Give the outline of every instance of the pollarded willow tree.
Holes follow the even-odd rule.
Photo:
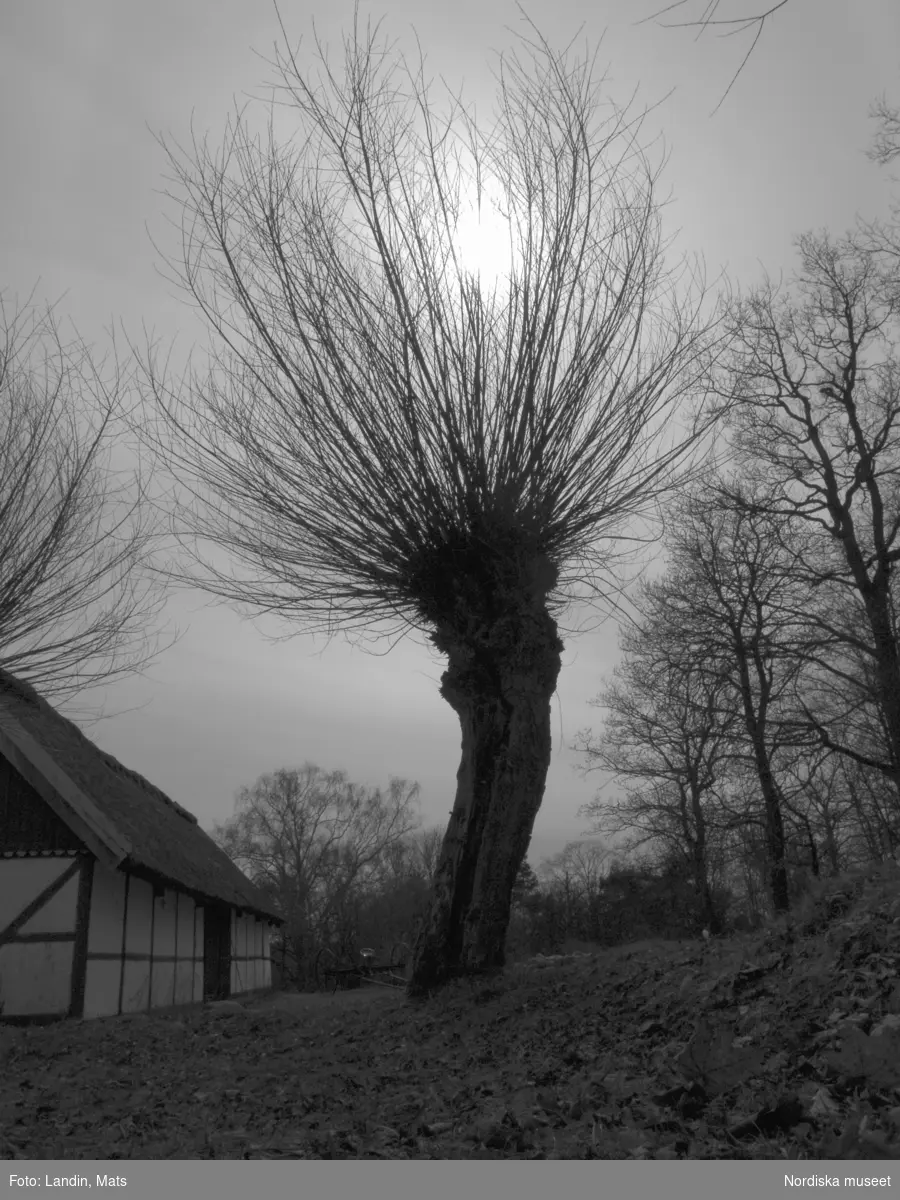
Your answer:
[[[687,413],[714,352],[714,325],[702,318],[703,290],[682,297],[665,261],[656,191],[658,173],[638,144],[639,123],[601,100],[591,63],[554,52],[539,35],[500,60],[495,124],[487,134],[457,97],[439,116],[421,62],[414,73],[373,30],[354,28],[340,80],[319,46],[319,82],[305,77],[293,54],[276,56],[283,97],[293,106],[304,135],[287,145],[252,137],[241,114],[230,127],[224,154],[170,152],[190,222],[181,278],[228,349],[203,381],[172,390],[147,354],[145,366],[161,419],[157,448],[193,498],[182,512],[183,536],[197,563],[184,578],[218,596],[313,630],[419,630],[447,660],[440,691],[459,716],[463,738],[456,797],[438,865],[431,908],[418,939],[409,991],[420,996],[453,976],[502,967],[512,888],[543,796],[551,749],[550,708],[564,649],[556,621],[567,601],[601,587],[622,525],[672,486],[705,429],[699,406]],[[495,278],[464,250],[458,233],[491,196],[492,258],[501,240],[509,260]],[[243,577],[211,561],[203,541],[249,569]]]

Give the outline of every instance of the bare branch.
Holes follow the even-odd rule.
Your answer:
[[[832,687],[846,691],[837,674],[849,663],[864,693],[869,687],[884,721],[884,744],[860,762],[889,761],[895,785],[900,788],[900,665],[892,581],[900,547],[900,367],[896,354],[900,307],[893,256],[896,231],[862,227],[863,232],[835,241],[824,235],[799,238],[802,265],[791,297],[779,296],[769,284],[733,309],[734,357],[723,378],[732,401],[731,420],[745,480],[756,482],[767,495],[760,509],[829,539],[817,550],[815,538],[798,562],[801,577],[824,596],[837,594],[840,608],[826,613],[820,629],[837,635],[844,661],[831,654]],[[844,635],[838,625],[855,617],[856,627]],[[847,599],[855,600],[855,612],[848,609]],[[840,748],[835,737],[826,746]]]
[[[735,18],[717,18],[715,14],[719,7],[719,0],[710,0],[702,17],[698,20],[674,22],[659,22],[658,18],[684,5],[688,0],[678,0],[635,24],[643,24],[649,21],[655,21],[665,28],[698,28],[698,38],[710,26],[727,27],[720,37],[728,37],[735,36],[755,27],[756,31],[752,42],[721,99],[714,109],[711,115],[715,115],[727,98],[753,52],[762,34],[765,22],[788,3],[788,0],[779,0],[764,12]]]
[[[873,161],[882,166],[888,165],[900,156],[900,109],[889,105],[885,96],[881,96],[870,108],[870,117],[879,122],[879,126],[867,155]]]
[[[86,688],[141,669],[159,652],[147,632],[166,599],[162,582],[151,573],[158,534],[140,468],[113,468],[113,456],[124,462],[128,453],[125,401],[129,384],[118,368],[110,384],[79,339],[64,345],[51,308],[42,315],[26,305],[10,317],[0,299],[3,339],[0,348],[0,663],[51,696],[69,699]]]

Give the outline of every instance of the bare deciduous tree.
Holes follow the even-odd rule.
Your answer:
[[[585,920],[585,932],[597,937],[603,932],[598,926],[597,900],[604,880],[608,877],[613,857],[611,851],[600,841],[569,842],[558,854],[542,860],[538,867],[537,876],[547,889],[556,895],[562,904],[565,930],[570,932],[576,910],[581,909]]]
[[[476,973],[502,966],[511,892],[541,802],[550,758],[550,705],[562,659],[557,617],[571,598],[603,590],[625,520],[647,511],[674,480],[705,426],[682,405],[704,375],[715,340],[700,317],[704,294],[684,295],[666,268],[656,196],[657,173],[638,144],[639,124],[611,105],[603,112],[591,62],[571,62],[540,39],[521,41],[531,60],[501,56],[497,121],[488,136],[457,99],[446,116],[436,113],[422,65],[399,79],[390,48],[357,29],[347,43],[343,82],[327,66],[319,86],[304,76],[293,55],[276,59],[284,93],[305,125],[303,139],[290,149],[254,140],[238,117],[220,159],[195,144],[195,163],[170,155],[189,200],[183,281],[232,354],[181,406],[148,357],[146,367],[164,424],[159,440],[172,471],[193,490],[185,527],[250,569],[243,579],[214,566],[195,544],[199,568],[188,579],[225,598],[312,628],[379,629],[385,620],[423,632],[448,661],[440,689],[461,720],[462,748],[456,799],[436,875],[433,905],[418,941],[410,993],[421,995],[459,972]],[[511,255],[508,273],[493,285],[460,255],[455,232],[469,198],[498,192]]]
[[[816,563],[814,545],[799,565],[808,583],[851,590],[861,601],[867,630],[856,647],[871,660],[878,700],[888,733],[889,769],[900,790],[900,667],[891,579],[900,560],[900,368],[895,349],[900,328],[900,296],[891,259],[863,233],[835,241],[826,236],[805,235],[799,241],[802,264],[791,295],[781,295],[769,284],[732,308],[733,358],[722,379],[744,475],[759,480],[769,496],[764,506],[769,513],[828,535],[838,551],[838,567],[827,553]],[[740,509],[743,499],[737,493],[731,498]]]
[[[443,829],[436,827],[431,827],[424,830],[418,831],[408,839],[412,848],[413,858],[416,868],[429,883],[434,879],[440,858],[440,852],[443,839]]]
[[[809,617],[823,633],[819,650],[811,655],[802,698],[804,718],[823,749],[850,759],[868,769],[879,771],[893,782],[894,772],[891,738],[882,705],[875,664],[877,654],[862,601],[847,574],[838,567],[829,579],[826,564],[843,558],[842,552],[835,553],[836,543],[822,545],[823,538],[819,536],[815,575],[810,581],[817,602]]]
[[[151,571],[155,530],[140,470],[113,468],[112,456],[122,455],[128,385],[118,368],[110,383],[79,338],[65,344],[51,307],[42,313],[27,304],[10,314],[0,299],[0,664],[55,699],[69,699],[89,687],[142,669],[159,651],[149,632],[164,602],[164,592]]]
[[[741,717],[743,749],[747,764],[754,772],[761,797],[774,910],[785,911],[789,906],[784,819],[785,800],[779,759],[806,735],[798,726],[794,696],[812,645],[818,646],[819,633],[809,625],[810,593],[798,578],[799,550],[790,537],[787,518],[767,510],[765,502],[750,487],[716,480],[711,487],[688,495],[671,532],[672,569],[667,610],[673,638],[683,638],[717,674],[724,668],[731,682]]]
[[[219,845],[279,904],[285,919],[285,933],[301,966],[311,946],[342,933],[336,927],[344,902],[366,879],[367,874],[378,873],[386,856],[410,834],[419,821],[414,810],[419,785],[392,778],[387,792],[350,783],[343,772],[327,773],[309,762],[299,769],[282,769],[259,778],[254,785],[239,790],[233,818],[216,828],[214,835]]]
[[[581,810],[592,819],[596,832],[616,833],[631,829],[630,850],[649,840],[690,863],[704,924],[718,933],[721,915],[715,910],[709,874],[711,798],[724,763],[732,754],[738,712],[728,670],[713,656],[698,656],[693,645],[684,650],[671,623],[672,607],[668,600],[669,589],[682,583],[664,578],[642,586],[635,601],[639,616],[634,624],[624,628],[620,641],[623,658],[612,681],[592,704],[608,713],[601,735],[582,730],[575,742],[588,761],[587,770],[607,770],[625,791],[621,800],[609,802],[600,794]]]

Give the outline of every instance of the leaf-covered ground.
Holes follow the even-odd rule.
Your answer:
[[[0,1157],[33,1159],[284,1158],[900,1158],[900,870],[892,863],[867,875],[830,881],[795,924],[752,939],[642,943],[612,950],[527,960],[492,983],[458,984],[433,1001],[411,1006],[402,993],[378,988],[327,996],[282,995],[159,1016],[136,1016],[26,1028],[0,1027]]]

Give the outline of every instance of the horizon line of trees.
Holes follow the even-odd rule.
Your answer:
[[[900,527],[900,220],[890,225],[864,224],[843,239],[808,234],[798,240],[802,268],[786,291],[767,284],[729,308],[731,354],[711,384],[722,405],[723,447],[704,480],[684,490],[665,515],[665,570],[636,589],[633,617],[621,633],[622,661],[595,703],[609,714],[599,735],[584,730],[576,740],[589,769],[603,769],[620,782],[623,796],[609,803],[599,797],[584,809],[599,833],[625,833],[630,848],[647,847],[689,870],[707,926],[720,927],[712,881],[743,858],[753,908],[785,913],[791,905],[790,870],[801,863],[815,876],[894,853],[900,841],[900,645],[897,622]],[[746,864],[755,859],[764,866],[764,897]]]
[[[271,946],[277,984],[309,991],[322,984],[315,969],[319,953],[327,950],[344,963],[354,962],[361,947],[371,946],[383,962],[398,943],[412,945],[417,927],[425,915],[444,834],[440,827],[419,828],[418,785],[394,777],[386,790],[354,784],[343,771],[327,772],[310,763],[266,774],[238,793],[233,817],[215,827],[213,838],[267,895],[285,919]],[[538,953],[549,954],[589,945],[611,946],[648,937],[677,938],[697,936],[709,917],[699,901],[690,863],[676,854],[642,853],[625,844],[613,850],[597,838],[570,841],[559,853],[542,858],[535,868],[525,859],[514,884],[506,951],[514,959]],[[709,887],[719,919],[714,931],[755,929],[765,918],[765,846],[743,835],[732,837],[732,858],[720,854],[710,864]],[[792,898],[803,894],[813,874],[804,860],[789,865]]]

